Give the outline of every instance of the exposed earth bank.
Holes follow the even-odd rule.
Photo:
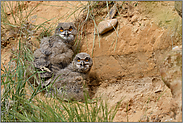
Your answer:
[[[129,2],[117,1],[118,12],[115,17],[119,21],[116,29],[98,37],[98,35],[94,35],[94,31],[96,32],[94,24],[92,20],[88,21],[84,29],[85,34],[82,34],[81,45],[82,43],[81,52],[87,52],[92,56],[94,64],[91,70],[91,82],[90,86],[93,93],[93,97],[98,97],[102,96],[103,99],[107,101],[110,106],[115,106],[121,99],[122,102],[114,120],[114,122],[128,122],[126,121],[135,122],[141,121],[152,122],[164,122],[168,121],[173,122],[182,121],[181,101],[182,99],[180,93],[182,90],[173,96],[171,92],[172,88],[167,86],[163,81],[160,73],[164,60],[174,47],[182,45],[182,18],[179,16],[174,7],[174,1],[148,2]],[[39,7],[35,9],[33,16],[35,15],[38,17],[35,21],[35,25],[41,23],[45,18],[49,19],[54,17],[58,18],[48,22],[48,25],[57,23],[57,19],[62,16],[64,17],[69,15],[77,5],[78,7],[88,3],[77,1],[73,2],[43,1]],[[1,63],[7,63],[11,57],[11,48],[17,48],[17,41],[11,41],[6,47],[1,49]],[[96,25],[98,25],[100,21],[104,19],[107,14],[107,8],[96,8],[95,13],[97,13],[95,17]],[[75,16],[73,15],[66,20],[66,18],[61,19],[61,21],[71,21],[75,20]],[[38,2],[27,2],[27,6],[36,6]],[[183,73],[180,68],[178,73]],[[183,78],[179,76],[179,81]],[[61,5],[63,7],[58,7],[57,5]],[[38,42],[35,48],[39,46]],[[182,64],[178,66],[182,68]],[[178,60],[182,63],[181,59]],[[174,61],[170,62],[174,64]],[[179,95],[177,99],[176,95]],[[176,100],[179,100],[178,104]]]

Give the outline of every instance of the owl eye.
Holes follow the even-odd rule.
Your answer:
[[[69,31],[72,31],[72,27],[71,28],[70,26]]]
[[[60,32],[63,32],[64,31],[63,28],[60,28]]]
[[[77,62],[80,62],[80,58],[78,56],[76,59]]]
[[[85,61],[88,62],[89,60],[88,56],[86,59],[85,57]]]

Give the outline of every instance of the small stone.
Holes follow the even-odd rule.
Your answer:
[[[162,91],[162,90],[156,90],[155,93],[163,92]]]
[[[180,46],[176,46],[172,48],[172,51],[177,51],[181,49],[182,49],[182,45]]]
[[[99,34],[103,34],[114,28],[117,24],[118,20],[117,22],[117,19],[108,19],[110,20],[103,21],[99,23],[98,28]]]

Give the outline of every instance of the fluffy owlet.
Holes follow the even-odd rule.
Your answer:
[[[72,60],[72,58],[74,54],[73,49],[72,49],[75,42],[74,42],[77,32],[76,28],[72,22],[69,22],[65,23],[59,23],[57,27],[56,28],[55,33],[54,35],[50,37],[46,37],[41,40],[40,48],[35,51],[34,54],[35,59],[34,62],[34,66],[40,70],[45,71],[45,72],[40,74],[40,77],[45,79],[49,78],[59,70],[64,68],[68,65],[69,65]],[[49,83],[44,83],[46,87],[46,85]]]
[[[89,81],[89,72],[93,64],[92,59],[89,54],[85,53],[81,53],[77,54],[70,65],[64,69],[59,70],[56,75],[53,79],[49,79],[48,81],[52,81],[47,83],[53,83],[51,91],[52,90],[55,95],[56,93],[58,98],[62,98],[66,100],[84,100],[84,92],[88,92],[88,89],[87,84]]]

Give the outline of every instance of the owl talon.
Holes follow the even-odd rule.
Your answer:
[[[44,71],[51,72],[49,69],[44,66],[40,68],[43,72]]]

